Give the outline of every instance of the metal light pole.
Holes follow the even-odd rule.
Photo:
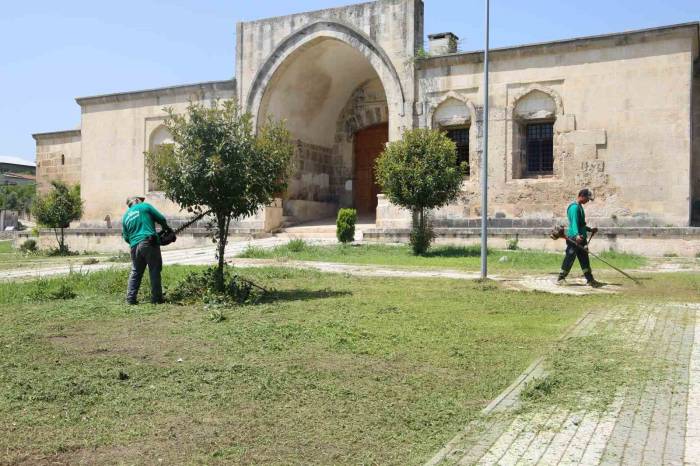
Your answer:
[[[482,215],[481,224],[481,279],[487,279],[487,241],[488,228],[487,224],[488,218],[488,165],[489,97],[489,4],[489,0],[485,0],[485,38],[484,61],[484,100],[483,123],[483,149],[481,178],[482,184],[482,202],[481,211]]]

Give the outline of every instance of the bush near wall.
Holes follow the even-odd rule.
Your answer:
[[[357,218],[357,211],[354,209],[349,209],[345,208],[338,211],[336,235],[338,240],[339,241],[344,244],[354,241],[355,229]]]

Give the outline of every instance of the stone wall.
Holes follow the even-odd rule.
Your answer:
[[[582,186],[592,187],[598,198],[586,208],[590,219],[633,225],[688,225],[690,220],[691,110],[692,64],[697,55],[697,24],[630,33],[497,50],[491,56],[489,176],[490,196],[489,215],[524,222],[532,218],[556,220]],[[464,182],[462,200],[436,214],[436,218],[451,223],[480,215],[480,174],[483,125],[482,53],[465,53],[418,60],[419,100],[416,109],[418,126],[433,126],[432,115],[449,99],[461,101],[476,121],[470,125],[471,177]],[[517,168],[519,153],[518,129],[522,116],[517,110],[519,102],[534,93],[549,96],[554,105],[539,110],[526,105],[525,114],[554,121],[554,173],[548,176],[520,177]],[[385,206],[378,216],[378,225],[389,225],[406,220],[399,211]]]
[[[276,75],[295,63],[288,59],[313,46],[330,41],[348,46],[371,66],[383,83],[389,104],[390,139],[399,139],[401,128],[413,125],[412,111],[415,93],[414,55],[423,42],[423,2],[419,0],[381,0],[348,6],[241,23],[237,27],[237,72],[238,93],[245,107],[257,117],[265,114],[265,97]],[[343,75],[355,73],[354,68],[329,76],[316,71],[301,83],[315,88],[308,93],[319,98],[315,110],[324,115],[309,126],[314,127],[335,123],[335,118],[329,121],[327,116],[338,112],[347,98],[347,93],[338,107],[325,96],[324,86],[332,89]],[[313,143],[321,142],[303,136],[304,127],[291,121],[293,132],[300,138]],[[346,60],[336,56],[336,68],[342,68]],[[305,99],[296,106],[297,111],[303,111],[305,103],[314,99]],[[273,98],[272,106],[278,111],[288,105],[275,106]],[[349,92],[360,83],[355,83]],[[305,74],[302,68],[298,73]],[[324,113],[327,105],[328,115]]]
[[[234,98],[235,81],[223,81],[120,94],[115,94],[77,99],[82,111],[81,123],[82,143],[81,192],[86,201],[82,225],[88,227],[104,227],[108,216],[114,224],[118,222],[126,208],[125,200],[128,196],[144,195],[147,200],[169,217],[187,217],[186,213],[180,211],[179,207],[166,199],[162,193],[148,191],[148,176],[144,152],[148,150],[154,135],[160,132],[166,117],[165,107],[171,107],[177,112],[184,112],[190,102],[209,104],[215,98],[226,99]]]
[[[341,174],[342,168],[332,148],[306,143],[297,139],[295,146],[293,165],[293,173],[288,183],[287,199],[323,202],[337,202],[340,191],[342,187]]]
[[[36,142],[36,158],[37,192],[46,193],[50,188],[52,180],[62,181],[68,184],[76,184],[81,182],[81,133],[79,129],[59,132],[37,134],[33,135]]]

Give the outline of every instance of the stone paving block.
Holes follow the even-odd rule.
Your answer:
[[[530,444],[528,448],[523,454],[520,459],[520,464],[527,465],[533,465],[538,464],[542,456],[546,451],[555,435],[562,427],[563,422],[567,419],[569,413],[567,410],[555,409],[549,418]]]
[[[695,323],[693,335],[694,343],[691,351],[689,364],[688,381],[689,386],[687,398],[686,425],[686,435],[684,449],[684,455],[686,464],[700,464],[700,325],[697,324],[700,319],[700,309],[695,308]]]
[[[664,376],[660,382],[653,413],[650,422],[649,431],[642,454],[642,462],[646,464],[662,464],[669,424],[669,420],[673,395],[673,387],[678,381],[672,365],[679,357],[681,352],[686,326],[681,322],[677,322],[674,326],[672,338],[668,349],[665,355],[665,361],[669,366],[670,370]]]
[[[581,457],[580,465],[592,465],[599,464],[603,455],[607,444],[612,433],[624,401],[626,390],[618,395],[608,411],[605,412],[601,417],[594,433],[584,452]]]
[[[515,418],[508,428],[496,441],[481,459],[476,463],[479,465],[490,465],[498,463],[501,458],[507,451],[521,432],[528,424],[529,419]]]
[[[566,465],[578,465],[588,445],[596,431],[601,415],[594,412],[587,412],[580,421],[577,432],[562,456],[559,464]]]
[[[523,430],[514,441],[510,447],[499,460],[499,464],[520,464],[520,459],[528,448],[536,436],[539,430],[546,422],[549,418],[552,410],[538,413],[528,420],[528,428]]]
[[[667,374],[658,374],[659,379],[653,377],[646,382],[637,410],[634,417],[633,424],[629,432],[623,455],[623,463],[630,464],[642,464],[643,457],[643,453],[645,449],[653,414],[658,397],[659,390],[662,385],[660,382]],[[672,336],[676,326],[671,318],[667,318],[663,320],[663,332],[658,337],[658,341],[651,341],[650,348],[654,353],[656,360],[662,359],[669,349]]]
[[[620,392],[605,413],[585,412],[573,412],[552,408],[539,412],[518,415],[498,432],[492,432],[461,458],[459,464],[540,465],[595,465],[599,464],[662,465],[700,464],[700,329],[697,325],[700,309],[672,303],[668,305],[644,309],[637,319],[630,320],[622,313],[609,313],[597,322],[590,322],[583,318],[569,336],[590,333],[596,325],[606,330],[612,330],[633,340],[636,348],[648,351],[651,357],[662,363],[660,372],[640,386],[631,385]]]
[[[582,412],[574,412],[569,414],[562,424],[561,429],[557,432],[541,458],[539,464],[548,465],[558,464],[562,457],[566,449],[576,433],[578,429],[578,425],[573,421],[576,419],[580,419],[586,414]]]

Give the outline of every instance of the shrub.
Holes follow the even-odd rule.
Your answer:
[[[405,131],[401,140],[389,143],[376,162],[377,181],[390,201],[394,204],[412,211],[413,229],[411,236],[411,245],[415,254],[422,254],[426,252],[434,236],[430,228],[429,211],[446,205],[455,200],[460,192],[462,177],[466,170],[466,164],[457,165],[456,145],[445,133],[430,129],[416,129]]]
[[[36,240],[32,239],[28,239],[23,242],[20,247],[20,251],[24,253],[33,253],[37,251],[38,249]]]
[[[344,244],[354,241],[355,227],[357,220],[357,211],[353,209],[344,208],[339,210],[337,218],[336,229],[337,240]]]
[[[201,302],[214,305],[237,304],[251,304],[256,302],[266,293],[265,289],[246,279],[232,273],[228,268],[224,268],[224,289],[219,292],[218,283],[218,268],[209,268],[201,272],[193,272],[189,274],[170,291],[167,296],[168,301],[183,304]]]
[[[517,237],[508,239],[506,245],[508,250],[518,250],[519,248],[519,239],[518,235],[515,236]]]
[[[77,297],[77,295],[74,291],[72,286],[68,283],[62,283],[59,288],[53,291],[48,294],[48,298],[54,300],[68,300],[73,299]]]

